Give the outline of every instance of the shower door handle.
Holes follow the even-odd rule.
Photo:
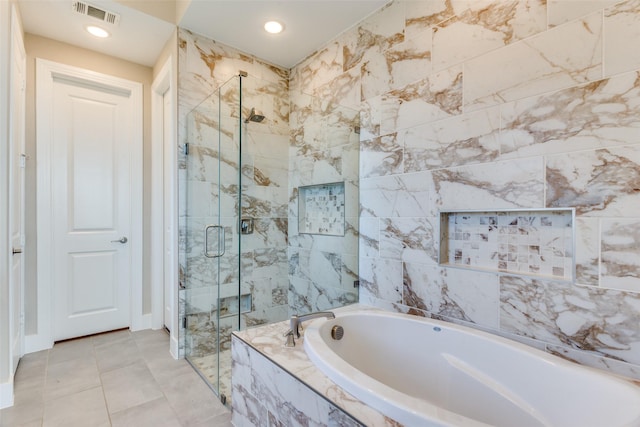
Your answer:
[[[205,257],[210,258],[215,258],[223,256],[225,252],[225,231],[223,226],[217,225],[209,225],[205,227],[204,252]],[[210,252],[208,248],[209,248],[209,230],[216,229],[218,230],[218,252]]]

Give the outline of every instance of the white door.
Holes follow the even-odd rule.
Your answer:
[[[97,86],[92,87],[85,82],[54,78],[52,108],[52,215],[54,253],[53,268],[54,314],[53,337],[56,341],[130,326],[130,281],[131,195],[130,187],[133,107],[130,94],[114,92],[108,88]]]
[[[11,311],[10,322],[12,365],[13,373],[17,368],[19,360],[23,353],[23,331],[24,327],[23,316],[24,251],[25,238],[24,227],[24,216],[25,196],[24,192],[26,159],[25,151],[25,83],[26,57],[22,37],[15,10],[12,9],[12,50],[10,107],[11,105],[10,140],[10,206],[9,223],[11,243],[13,254],[11,259],[10,274],[10,289]]]

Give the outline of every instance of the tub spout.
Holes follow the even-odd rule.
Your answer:
[[[329,319],[334,319],[335,317],[334,313],[329,311],[322,312],[317,312],[299,316],[297,315],[292,315],[290,321],[290,329],[293,334],[296,338],[300,338],[299,328],[300,324],[305,321],[309,320],[323,317]]]

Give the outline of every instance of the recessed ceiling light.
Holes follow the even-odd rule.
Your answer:
[[[280,23],[276,21],[269,21],[264,24],[264,29],[268,32],[272,34],[277,34],[283,31],[283,25]]]
[[[105,38],[110,36],[109,32],[99,27],[91,25],[89,25],[85,27],[87,32],[88,32],[94,36],[97,37],[101,38]]]

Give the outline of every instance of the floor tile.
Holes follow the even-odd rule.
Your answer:
[[[22,404],[17,404],[9,408],[3,409],[0,413],[0,427],[12,427],[28,425],[37,422],[39,426],[42,419],[44,408],[44,404],[42,400],[38,401],[33,401]]]
[[[61,362],[53,364],[49,364],[45,381],[44,396],[45,401],[68,395],[92,388],[100,385],[100,380],[96,363],[95,358],[89,358],[85,359],[79,359]]]
[[[104,373],[116,369],[120,368],[142,361],[142,358],[134,340],[129,338],[106,344],[95,346],[96,357],[100,373]]]
[[[171,406],[183,425],[191,425],[205,421],[228,412],[228,409],[224,407],[221,403],[200,377],[194,372],[177,376],[173,381],[160,385]]]
[[[144,362],[140,362],[104,373],[101,377],[109,412],[114,413],[120,411],[145,403],[163,396],[160,387]]]
[[[118,412],[111,415],[112,427],[133,427],[142,426],[165,427],[173,427],[180,426],[180,422],[169,405],[165,397],[161,398]]]
[[[46,402],[44,410],[43,427],[106,427],[110,426],[110,422],[105,403],[103,393],[101,387],[96,387],[91,389],[67,396]]]
[[[49,352],[48,361],[49,364],[63,361],[67,361],[84,358],[90,358],[94,357],[94,347],[92,341],[87,339],[76,339],[57,343],[53,347]]]

